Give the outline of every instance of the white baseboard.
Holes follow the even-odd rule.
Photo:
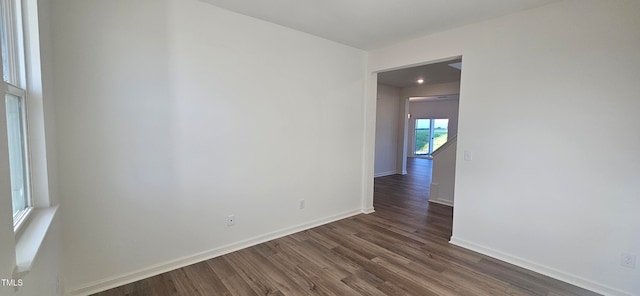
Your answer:
[[[474,251],[503,261],[562,281],[600,294],[614,296],[632,296],[632,294],[618,289],[601,284],[595,282],[584,278],[561,271],[551,267],[546,266],[515,256],[458,238],[452,237],[450,243],[460,247]]]
[[[375,212],[374,208],[372,207],[367,207],[369,208],[365,208],[363,211],[364,214],[370,214]]]
[[[223,255],[291,234],[346,218],[363,213],[361,208],[345,212],[325,218],[315,220],[310,222],[261,235],[217,248],[176,259],[157,264],[135,271],[123,274],[92,282],[83,286],[72,289],[69,295],[89,295],[127,284],[180,268]]]
[[[429,203],[430,202],[447,206],[453,207],[454,205],[452,201],[447,200],[433,199],[429,199]]]
[[[393,170],[392,171],[388,171],[377,173],[374,174],[374,178],[387,176],[397,174],[397,171]]]

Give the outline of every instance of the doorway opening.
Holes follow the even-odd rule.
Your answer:
[[[409,214],[407,218],[421,221],[434,215],[452,215],[454,177],[456,154],[458,113],[462,57],[451,59],[408,68],[378,73],[374,173],[374,207],[376,211],[403,212]],[[450,237],[452,223],[446,227]]]

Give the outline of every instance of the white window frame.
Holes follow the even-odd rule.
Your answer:
[[[4,73],[4,66],[3,69],[3,79],[5,74],[9,75],[9,84],[21,89],[25,90],[26,86],[25,71],[26,64],[25,59],[24,24],[23,26],[22,7],[22,0],[1,0],[0,4],[2,7],[0,10],[2,14],[2,19],[7,19],[10,21],[6,23],[5,22],[7,34],[7,49],[9,64],[9,73]]]
[[[4,95],[9,94],[18,97],[20,102],[21,124],[22,141],[21,145],[23,152],[23,167],[25,187],[25,203],[26,207],[18,212],[13,217],[14,225],[14,232],[18,232],[28,219],[33,209],[33,202],[31,186],[31,169],[29,157],[28,141],[27,112],[26,107],[27,103],[26,96],[26,91],[9,84],[7,84],[7,88]]]
[[[26,79],[26,73],[24,33],[24,27],[22,13],[22,0],[0,0],[2,22],[0,26],[6,33],[6,49],[8,65],[8,73],[4,73],[4,58],[0,60],[0,73],[2,73],[2,84],[4,92],[4,96],[8,95],[12,95],[19,98],[20,104],[22,141],[21,145],[23,152],[23,168],[25,181],[25,202],[26,208],[19,211],[13,217],[13,222],[14,232],[17,233],[21,230],[28,220],[33,211],[34,203],[32,195],[31,180],[31,170],[30,159],[28,123]],[[5,76],[7,76],[8,81],[5,81]]]

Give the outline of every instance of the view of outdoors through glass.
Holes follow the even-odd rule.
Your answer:
[[[11,184],[13,208],[13,212],[14,216],[24,209],[28,206],[26,196],[25,163],[23,143],[24,143],[23,132],[23,125],[21,105],[21,101],[19,97],[7,93],[5,98],[6,108],[7,130],[8,137],[9,165]]]
[[[415,155],[429,155],[447,142],[448,136],[448,119],[416,119],[415,130]]]

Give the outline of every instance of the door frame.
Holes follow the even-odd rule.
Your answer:
[[[411,64],[406,64],[394,67],[388,67],[373,71],[367,71],[365,86],[364,111],[364,132],[363,155],[363,170],[361,206],[363,213],[367,214],[375,211],[373,206],[374,198],[374,176],[375,154],[376,110],[378,73],[388,71],[404,69],[418,66],[462,59],[463,55],[459,54],[428,61]],[[402,152],[400,157],[402,158],[400,163],[403,174],[406,174],[406,167],[408,139],[409,103],[409,98],[400,98],[405,101],[401,106],[402,116],[401,120],[405,122],[399,126],[404,128],[399,134],[398,142]],[[462,78],[460,84],[462,85]]]

